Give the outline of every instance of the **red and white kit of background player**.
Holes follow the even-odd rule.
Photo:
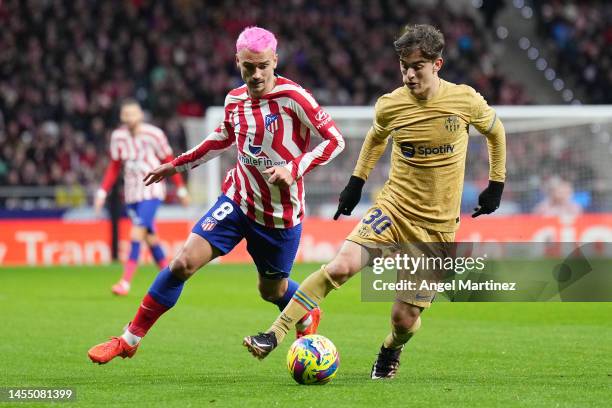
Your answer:
[[[133,356],[142,338],[160,316],[176,304],[186,280],[215,257],[227,254],[244,238],[249,252],[259,273],[258,289],[262,298],[283,310],[299,285],[289,277],[299,244],[304,213],[304,175],[318,166],[328,163],[344,149],[344,141],[330,116],[323,110],[309,93],[291,80],[273,74],[277,64],[276,39],[272,33],[258,27],[249,27],[241,33],[236,44],[236,64],[246,84],[229,92],[225,101],[225,117],[220,126],[196,147],[145,175],[144,182],[148,185],[209,160],[235,144],[237,149],[237,163],[226,175],[219,199],[194,226],[182,249],[169,265],[159,273],[142,302],[133,320],[122,336],[92,347],[88,354],[93,362],[103,364],[118,356],[125,358]],[[297,337],[315,332],[319,322],[318,308],[295,324]],[[323,138],[312,150],[308,149],[311,134]]]
[[[137,268],[141,244],[143,240],[148,245],[158,267],[162,270],[168,263],[155,231],[154,217],[156,212],[166,195],[166,188],[163,182],[146,187],[142,180],[145,175],[162,164],[171,162],[173,158],[172,152],[164,132],[157,127],[143,122],[144,116],[142,109],[137,101],[130,99],[121,103],[120,116],[122,126],[112,132],[110,144],[110,161],[102,183],[96,195],[94,206],[97,215],[99,215],[108,193],[116,181],[123,165],[124,171],[124,197],[128,214],[132,222],[132,226],[130,234],[131,242],[129,257],[125,264],[122,277],[112,288],[113,293],[120,295],[127,295],[130,289],[131,281]],[[177,174],[172,178],[178,189],[177,194],[184,205],[189,205],[189,198],[181,176]]]

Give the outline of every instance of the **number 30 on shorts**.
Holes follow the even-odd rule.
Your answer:
[[[388,216],[384,215],[381,209],[375,208],[362,220],[363,224],[370,225],[372,229],[376,234],[380,234],[385,230],[392,225],[392,222]]]
[[[223,202],[212,214],[212,215],[216,220],[221,221],[228,215],[233,212],[233,206],[228,202]]]

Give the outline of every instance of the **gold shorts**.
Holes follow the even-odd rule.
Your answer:
[[[379,203],[375,203],[352,231],[346,239],[361,245],[370,253],[370,257],[379,256],[386,256],[397,253],[406,254],[411,257],[436,257],[443,258],[451,256],[452,251],[451,247],[455,238],[455,232],[443,232],[431,230],[414,224],[406,218],[397,216],[397,212],[389,209]],[[418,289],[396,291],[396,299],[420,307],[426,308],[430,306],[437,292],[435,290]],[[405,271],[397,270],[397,280],[407,280],[415,282],[416,288],[420,287],[423,280],[432,281],[433,276],[440,277],[443,271],[436,271],[431,268],[419,269],[411,273]],[[429,243],[440,243],[440,245],[421,245]]]

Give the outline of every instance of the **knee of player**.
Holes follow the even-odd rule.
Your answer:
[[[344,257],[339,257],[326,266],[326,268],[329,275],[336,283],[341,284],[345,283],[356,271],[353,268],[351,260],[347,259]]]
[[[400,330],[414,333],[419,329],[421,324],[420,313],[419,309],[415,308],[414,310],[393,310],[391,317],[391,322],[394,327],[398,330]]]
[[[181,279],[186,280],[194,274],[197,270],[195,264],[186,256],[177,256],[170,264],[170,269],[172,273],[176,276]]]
[[[274,302],[280,299],[284,294],[284,290],[280,287],[273,287],[267,286],[260,284],[258,287],[260,295],[262,299],[268,302]]]
[[[159,244],[159,241],[157,235],[153,234],[147,234],[145,238],[146,243],[150,246],[154,246]]]
[[[281,295],[276,292],[271,292],[263,290],[260,289],[260,297],[264,300],[268,302],[275,302],[279,299],[280,299],[282,295]]]
[[[146,240],[147,238],[147,231],[146,227],[140,226],[133,226],[131,232],[130,236],[131,240],[135,241],[139,241],[141,242]]]

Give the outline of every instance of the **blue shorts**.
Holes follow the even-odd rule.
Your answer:
[[[240,207],[225,195],[221,195],[213,207],[194,225],[192,232],[201,236],[224,255],[231,251],[244,237],[247,242],[247,249],[255,264],[260,275],[268,279],[281,279],[289,276],[298,250],[302,228],[302,224],[289,228],[270,228],[263,226],[248,218],[243,212]]]
[[[149,233],[155,233],[154,218],[157,210],[161,204],[160,199],[151,199],[129,204],[127,206],[127,213],[131,220],[134,226],[138,226],[145,227]]]

